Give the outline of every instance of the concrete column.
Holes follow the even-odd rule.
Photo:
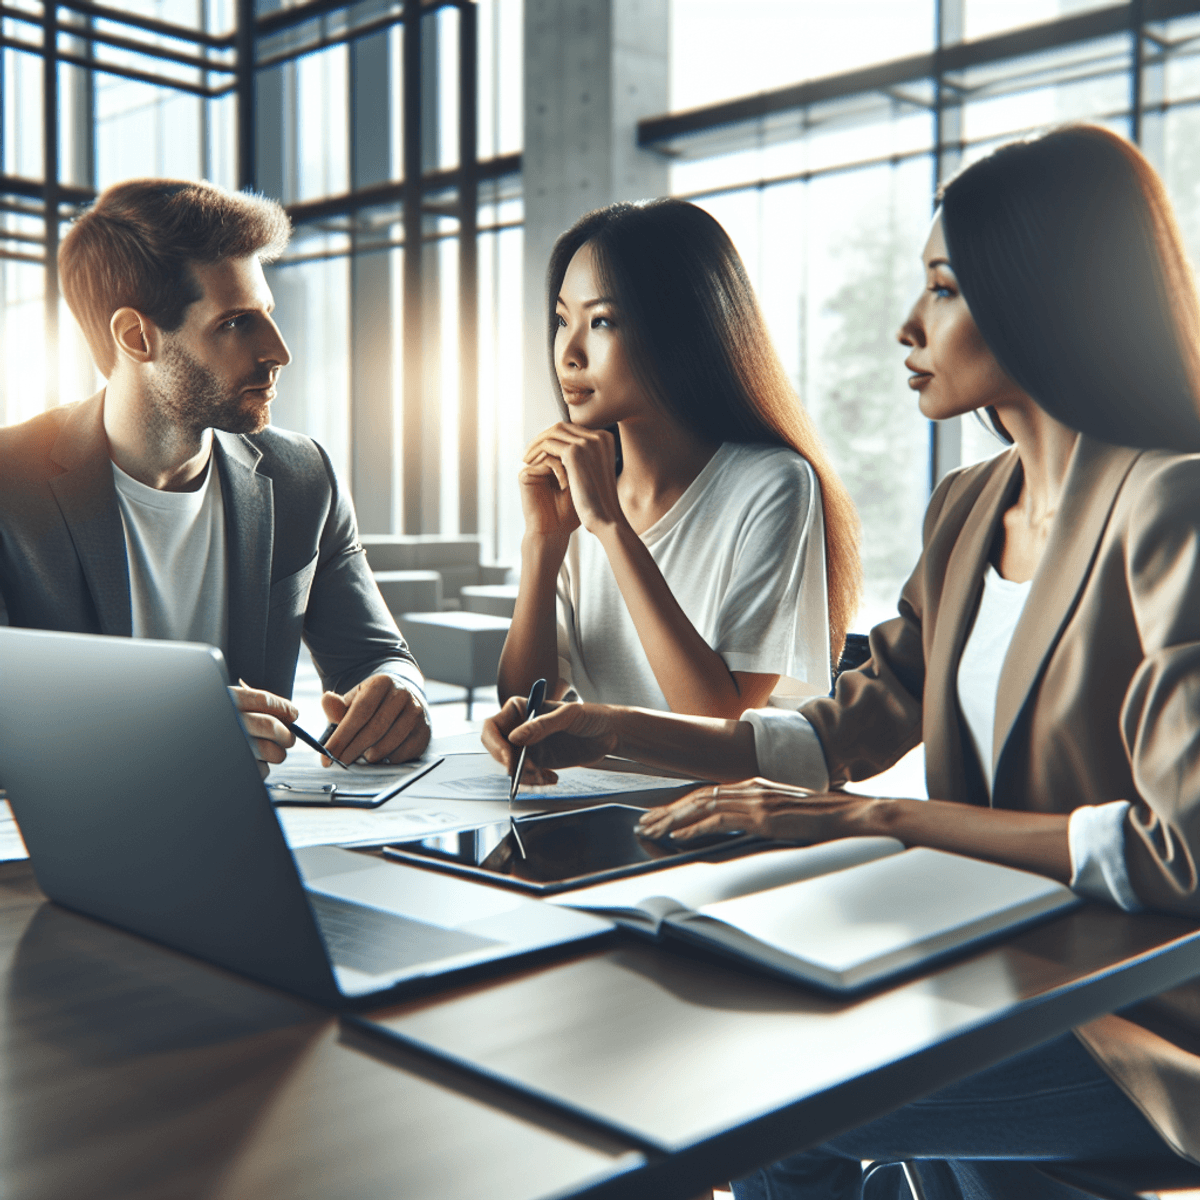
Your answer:
[[[637,119],[668,111],[668,0],[526,0],[524,22],[524,383],[523,437],[527,441],[558,417],[547,368],[544,281],[549,254],[557,237],[587,211],[620,200],[635,200],[667,194],[669,165],[661,155],[636,147]]]

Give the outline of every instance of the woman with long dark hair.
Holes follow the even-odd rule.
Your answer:
[[[1013,445],[995,458],[948,475],[930,501],[921,558],[900,596],[898,616],[871,631],[869,662],[839,677],[834,695],[788,713],[765,711],[723,724],[569,704],[518,730],[522,706],[513,703],[484,733],[493,754],[511,762],[512,743],[541,743],[540,770],[607,750],[724,780],[767,777],[703,790],[643,818],[647,834],[683,837],[732,828],[804,843],[873,833],[1040,872],[1104,903],[1200,916],[1200,305],[1163,184],[1136,148],[1098,126],[1075,126],[999,149],[950,182],[923,255],[927,284],[899,332],[922,412],[936,420],[987,409]],[[910,1159],[927,1198],[1079,1196],[1049,1178],[1047,1162],[1200,1158],[1200,984],[1191,984],[1099,1020],[734,1185],[740,1199],[859,1195],[862,1159]],[[923,740],[930,801],[851,795],[828,789],[875,775]]]
[[[825,694],[859,595],[858,518],[780,364],[738,254],[719,223],[695,205],[668,198],[640,204],[620,203],[588,214],[557,241],[547,273],[550,365],[565,419],[536,437],[526,452],[520,483],[526,522],[520,591],[499,671],[500,698],[525,694],[533,680],[544,676],[555,699],[572,688],[584,700],[625,703],[689,714],[732,717],[777,697]]]

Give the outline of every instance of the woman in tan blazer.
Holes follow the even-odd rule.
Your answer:
[[[928,507],[923,553],[899,600],[899,615],[871,631],[871,660],[839,678],[833,698],[811,701],[798,714],[764,709],[737,722],[705,721],[588,705],[566,705],[519,729],[520,704],[510,705],[485,729],[485,743],[506,764],[516,744],[539,745],[538,773],[608,751],[725,780],[760,778],[701,790],[642,819],[647,834],[687,836],[731,828],[802,842],[873,833],[1053,875],[1094,900],[1200,916],[1200,453],[1200,306],[1162,183],[1136,149],[1098,127],[1076,126],[1005,147],[968,168],[947,186],[924,255],[926,286],[899,332],[922,412],[937,420],[984,409],[1013,447],[944,479]],[[861,1159],[915,1159],[927,1198],[1079,1196],[1041,1174],[1033,1161],[1200,1156],[1200,983],[1104,1019],[735,1184],[738,1199],[859,1195]],[[829,788],[878,774],[923,740],[930,801],[851,796]]]

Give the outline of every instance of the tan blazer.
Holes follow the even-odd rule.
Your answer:
[[[1124,798],[1132,804],[1125,830],[1125,858],[1133,889],[1145,906],[1200,918],[1200,456],[1111,447],[1081,436],[1071,460],[1060,506],[1001,673],[995,718],[994,807],[1060,813]],[[987,790],[957,700],[956,677],[960,656],[978,606],[986,564],[1004,513],[1022,482],[1020,459],[1012,450],[947,477],[926,512],[923,555],[901,593],[898,616],[871,631],[872,660],[839,679],[834,698],[812,701],[802,709],[821,739],[833,783],[867,778],[886,768],[923,739],[930,797],[987,806]],[[1076,1031],[1098,1061],[1178,1151],[1200,1161],[1200,981]]]

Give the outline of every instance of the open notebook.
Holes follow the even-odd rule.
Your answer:
[[[693,863],[563,894],[552,902],[596,912],[649,936],[693,941],[777,973],[837,992],[854,991],[945,956],[964,947],[1072,907],[1080,900],[1064,885],[1032,873],[930,849],[908,849],[892,838],[850,838],[813,847],[777,849],[721,863]]]

